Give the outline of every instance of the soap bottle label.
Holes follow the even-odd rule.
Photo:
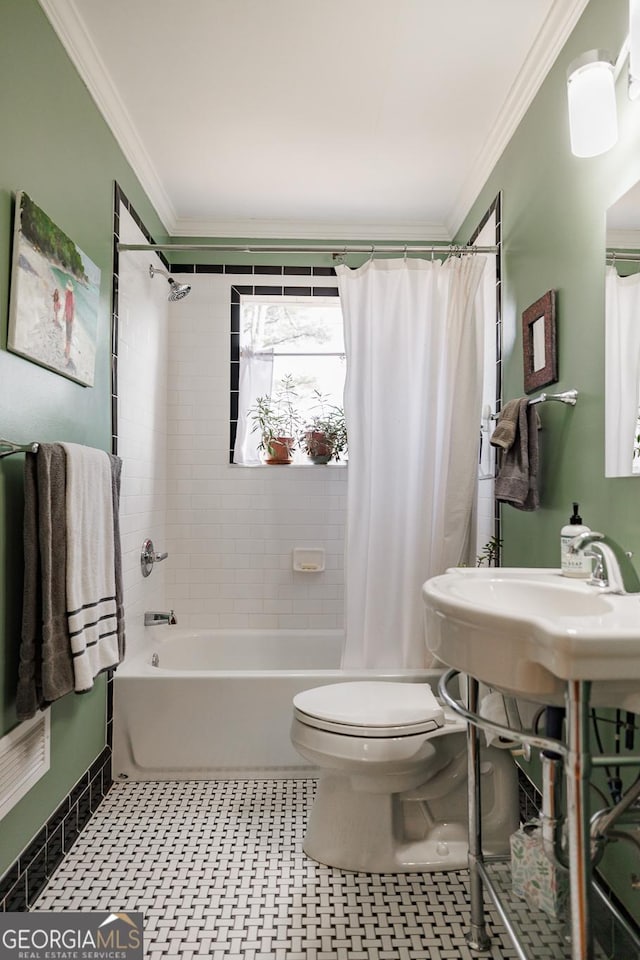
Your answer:
[[[586,578],[591,577],[592,573],[592,558],[581,551],[573,554],[569,552],[569,545],[580,530],[574,534],[561,536],[561,567],[563,575]]]

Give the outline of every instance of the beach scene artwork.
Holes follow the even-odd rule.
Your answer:
[[[86,386],[94,386],[96,339],[101,271],[31,199],[24,191],[16,194],[16,204],[8,343],[8,349],[17,354]]]

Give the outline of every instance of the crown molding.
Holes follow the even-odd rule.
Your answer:
[[[138,135],[124,103],[112,82],[95,45],[85,28],[74,0],[39,0],[40,5],[85,84],[170,236],[243,236],[257,238],[399,240],[442,240],[448,242],[454,237],[586,6],[589,0],[567,0],[552,8],[498,116],[445,224],[420,222],[380,223],[343,223],[261,220],[215,220],[179,219],[150,157]]]
[[[415,221],[389,223],[373,222],[346,222],[254,219],[220,220],[177,219],[172,233],[173,237],[237,237],[257,239],[303,239],[307,240],[436,241],[450,242],[451,238],[443,224]]]
[[[84,25],[81,16],[72,0],[38,0],[42,9],[87,88],[164,225],[168,230],[176,219],[176,213],[150,157],[138,135],[124,103],[112,82],[101,57]]]
[[[564,3],[554,5],[545,20],[482,148],[472,165],[472,171],[462,188],[447,223],[451,236],[455,236],[529,107],[590,0],[564,0]]]

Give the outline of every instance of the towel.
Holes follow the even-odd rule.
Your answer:
[[[490,439],[490,444],[494,446],[499,447],[506,451],[512,447],[516,436],[518,419],[520,407],[520,398],[508,401],[503,409],[499,413],[497,425]]]
[[[24,477],[24,524],[23,531],[24,555],[23,606],[16,708],[18,719],[21,721],[33,716],[42,703],[41,674],[41,633],[40,628],[41,618],[40,571],[38,537],[38,510],[36,454],[27,453],[25,458]]]
[[[504,451],[498,475],[495,484],[495,495],[496,499],[510,504],[516,508],[525,511],[532,511],[539,508],[539,495],[537,479],[539,459],[538,450],[538,431],[541,425],[535,405],[530,405],[527,397],[518,399],[518,415],[516,432],[512,445]]]
[[[117,606],[116,599],[112,472],[109,457],[105,452],[75,444],[64,443],[67,473],[66,512],[67,547],[66,582],[68,624],[74,668],[76,693],[92,689],[94,676],[119,663]]]
[[[65,454],[60,444],[40,444],[37,454],[27,453],[25,460],[24,483],[24,572],[23,605],[19,675],[16,702],[17,718],[22,721],[74,689],[74,676],[66,611],[66,563]]]
[[[70,646],[66,599],[66,457],[61,444],[46,444],[39,447],[37,458],[39,519],[39,534],[42,604],[42,694],[45,704],[61,698],[74,689],[74,672]]]

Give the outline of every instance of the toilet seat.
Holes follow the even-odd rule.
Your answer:
[[[326,685],[298,693],[293,700],[295,718],[306,725],[329,732],[358,737],[385,738],[411,736],[439,729],[445,722],[445,713],[428,684],[378,681],[359,681]]]

